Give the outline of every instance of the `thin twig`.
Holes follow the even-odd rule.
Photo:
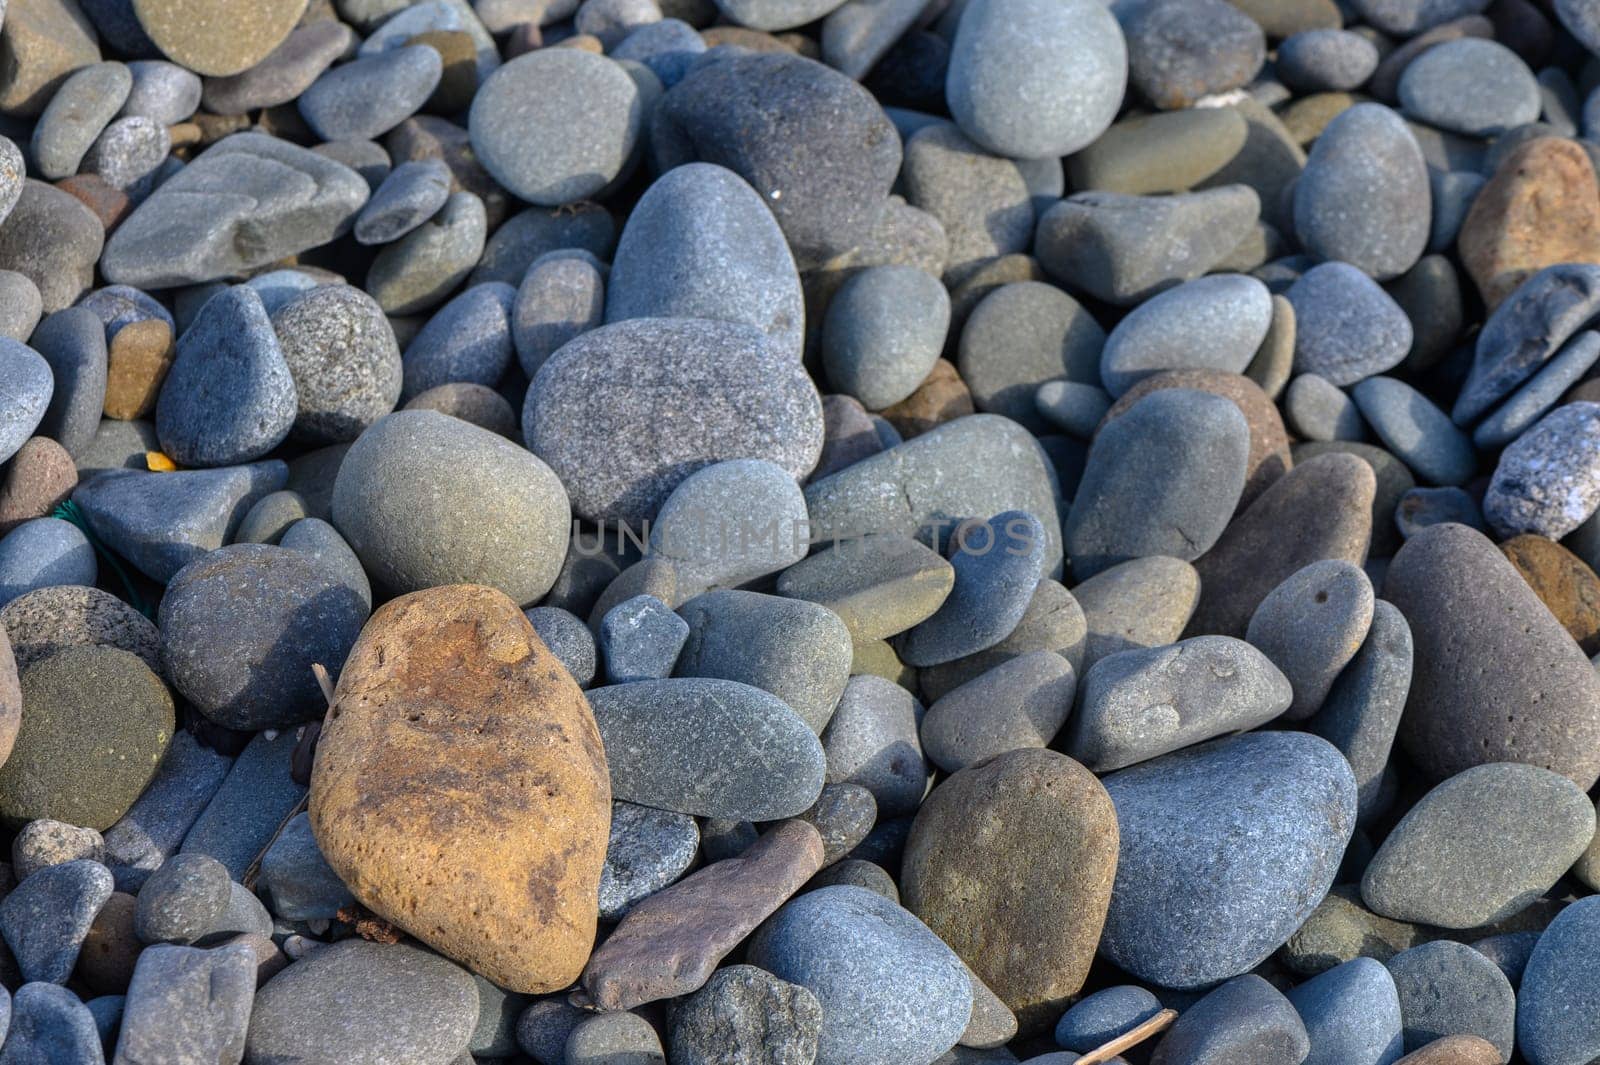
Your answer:
[[[327,670],[321,663],[312,663],[311,668],[328,706],[331,707],[335,701],[335,687]]]
[[[1130,1031],[1088,1052],[1077,1060],[1077,1065],[1103,1065],[1123,1051],[1133,1047],[1168,1028],[1178,1018],[1177,1010],[1165,1009]]]

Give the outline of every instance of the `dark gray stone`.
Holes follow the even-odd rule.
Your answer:
[[[1515,996],[1505,976],[1494,963],[1467,945],[1440,939],[1396,954],[1386,962],[1397,989],[1401,1007],[1405,1050],[1409,1053],[1448,1035],[1475,1035],[1488,1041],[1500,1051],[1503,1060],[1509,1060],[1513,1048],[1516,1006]]]
[[[203,101],[207,110],[220,115],[242,115],[248,112],[292,102],[314,83],[333,62],[348,54],[355,43],[355,36],[349,27],[337,20],[305,21],[262,60],[247,70],[231,76],[206,78],[203,85]]]
[[[135,894],[151,874],[169,857],[177,852],[182,840],[222,783],[232,765],[232,758],[202,746],[189,731],[179,731],[174,737],[153,780],[125,815],[104,833],[106,860],[114,875],[118,890]]]
[[[1252,973],[1231,979],[1183,1011],[1155,1049],[1150,1065],[1301,1065],[1311,1048],[1306,1028],[1291,1003],[1262,977]]]
[[[83,67],[69,74],[53,92],[33,131],[31,154],[40,176],[50,180],[60,180],[76,174],[85,155],[96,138],[122,107],[132,86],[132,74],[123,63],[103,62]]]
[[[33,874],[11,891],[0,903],[0,933],[9,947],[23,980],[63,984],[71,977],[83,943],[97,914],[113,892],[113,879],[108,869],[98,862],[80,859],[48,867]]]
[[[906,140],[900,182],[909,203],[935,217],[945,232],[948,243],[944,277],[952,286],[995,257],[1026,251],[1035,221],[1030,191],[1020,169],[1011,160],[988,153],[950,123],[938,122],[918,130]]]
[[[29,345],[49,363],[54,385],[49,404],[36,430],[37,434],[52,437],[74,456],[82,452],[93,437],[99,425],[104,404],[107,376],[106,335],[100,319],[90,310],[76,306],[47,315],[29,338]]]
[[[1197,279],[1154,296],[1125,316],[1107,338],[1101,357],[1100,377],[1111,396],[1120,397],[1141,379],[1171,369],[1211,369],[1243,374],[1265,337],[1272,318],[1272,295],[1258,279],[1238,274],[1220,274]]]
[[[689,635],[689,624],[658,599],[648,595],[639,595],[620,603],[605,614],[599,626],[598,643],[605,666],[608,684],[624,684],[637,681],[658,680],[669,677]]]
[[[706,44],[694,27],[681,19],[671,17],[637,26],[608,53],[616,60],[629,60],[643,64],[659,79],[664,88],[670,88],[686,77],[696,57],[707,50]]]
[[[589,627],[573,613],[561,607],[542,606],[525,610],[526,616],[540,638],[574,678],[580,687],[587,688],[594,681],[597,671],[597,645]]]
[[[293,382],[297,401],[292,433],[296,439],[317,443],[338,443],[351,440],[395,408],[401,393],[403,366],[393,328],[373,298],[353,285],[322,285],[303,292],[272,312],[271,323]]]
[[[1364,419],[1384,443],[1424,482],[1443,485],[1461,485],[1471,479],[1477,468],[1477,456],[1467,435],[1455,427],[1447,415],[1411,386],[1395,378],[1376,376],[1357,382],[1351,392]]]
[[[512,313],[512,339],[523,372],[531,378],[548,359],[568,341],[602,324],[606,299],[605,288],[608,267],[592,254],[581,249],[563,249],[546,253],[529,266],[519,285]]]
[[[957,358],[961,379],[971,391],[973,402],[980,410],[1001,414],[1041,434],[1049,423],[1035,411],[1034,390],[1060,378],[1100,387],[1100,366],[1107,335],[1089,311],[1055,285],[1030,280],[1001,285],[988,293],[974,307],[961,330]],[[1091,431],[1080,435],[1088,440]]]
[[[96,260],[109,281],[112,266],[100,256],[105,242],[105,229],[97,216],[81,201],[64,190],[29,178],[23,183],[20,195],[0,224],[0,268],[21,273],[34,283],[41,297],[42,312],[49,314],[69,306],[93,286]]]
[[[940,696],[928,710],[921,727],[921,742],[929,759],[949,773],[1004,753],[1025,748],[1043,748],[1049,745],[1072,709],[1077,680],[1069,660],[1052,650],[1040,650],[1012,658]]]
[[[1277,666],[1293,687],[1294,698],[1284,716],[1294,722],[1312,716],[1321,706],[1336,679],[1361,646],[1372,620],[1375,599],[1371,582],[1361,568],[1348,561],[1330,559],[1313,563],[1289,577],[1262,600],[1252,617],[1245,637]]]
[[[959,526],[946,553],[955,571],[952,592],[935,614],[902,635],[896,649],[905,664],[921,667],[938,665],[993,647],[1017,628],[1040,578],[1045,576],[1048,542],[1043,524],[1031,513],[1014,509],[988,519]]]
[[[228,870],[215,859],[203,854],[189,853],[173,856],[153,872],[140,889],[134,920],[134,933],[145,943],[193,944],[217,929],[228,909],[232,891]]]
[[[34,433],[49,406],[55,388],[51,365],[37,352],[18,341],[5,338],[0,340],[0,402],[0,461],[9,460]]]
[[[243,750],[223,782],[183,840],[179,854],[197,854],[213,856],[226,867],[231,878],[240,879],[263,852],[306,795],[306,789],[291,778],[289,763],[299,740],[294,730],[285,730],[268,739],[268,733],[258,734]]]
[[[260,882],[270,897],[273,910],[278,917],[290,921],[330,920],[336,917],[340,909],[355,902],[354,896],[324,858],[313,835],[308,814],[302,813],[293,817],[261,858]]]
[[[786,982],[752,965],[734,965],[716,972],[704,987],[684,999],[669,1014],[667,1045],[674,1065],[716,1065],[729,1059],[769,1062],[780,1065],[814,1059],[823,1022],[822,1007],[810,989]]]
[[[333,526],[318,518],[309,517],[293,523],[281,538],[278,546],[311,556],[335,574],[340,583],[352,591],[360,601],[364,610],[369,614],[372,607],[372,593],[370,583],[358,557],[353,550]]]
[[[1573,337],[1537,372],[1473,431],[1473,442],[1480,450],[1491,451],[1510,443],[1545,415],[1573,385],[1579,382],[1600,359],[1600,332],[1586,330]]]
[[[492,387],[499,382],[513,361],[511,314],[517,291],[511,286],[495,282],[469,287],[436,311],[406,348],[404,356],[404,382],[400,398],[403,403],[438,385],[456,382],[469,382]]]
[[[617,241],[617,225],[611,214],[601,205],[586,201],[557,208],[530,208],[512,216],[497,229],[489,239],[469,280],[472,285],[495,281],[518,285],[533,263],[544,255],[563,250],[588,251],[598,262],[609,261]]]
[[[0,1050],[0,1065],[102,1065],[105,1059],[94,1015],[72,991],[51,983],[33,982],[20,987],[11,1003],[9,1029],[4,1048]]]
[[[1360,88],[1376,70],[1380,59],[1378,48],[1367,38],[1357,33],[1335,28],[1318,28],[1295,33],[1280,43],[1275,64],[1275,72],[1286,83],[1303,92],[1344,92]]]
[[[821,340],[823,366],[832,387],[859,400],[868,410],[882,410],[911,396],[928,376],[945,346],[951,306],[945,287],[931,275],[911,265],[881,265],[854,272],[829,301]]]
[[[806,557],[809,533],[804,497],[792,473],[772,462],[760,459],[731,459],[703,467],[682,480],[663,504],[649,530],[649,555],[670,562],[676,570],[680,596],[707,588],[740,586],[784,569]]]
[[[920,746],[919,731],[923,710],[911,693],[882,677],[866,674],[851,678],[822,736],[829,784],[850,783],[866,788],[872,795],[883,818],[894,818],[914,813],[926,792],[929,771]]]
[[[599,910],[602,921],[619,921],[637,903],[681,878],[693,864],[699,850],[700,832],[694,817],[626,802],[613,802],[609,839],[599,887]]]
[[[405,235],[437,213],[449,197],[452,177],[448,167],[440,159],[424,159],[404,163],[390,171],[356,219],[353,234],[358,242],[365,245],[384,244]]]
[[[1260,27],[1239,9],[1216,0],[1137,0],[1117,7],[1116,14],[1127,40],[1130,84],[1159,109],[1173,110],[1189,106],[1203,96],[1235,89],[1250,82],[1262,66],[1266,53],[1265,37]]]
[[[1159,999],[1147,989],[1134,985],[1118,985],[1095,992],[1074,1003],[1061,1017],[1054,1030],[1055,1042],[1068,1050],[1086,1053],[1123,1034],[1159,1013],[1162,1007]]]
[[[137,1065],[142,1062],[159,1061],[180,1065],[236,1061],[242,1056],[255,993],[257,957],[251,946],[240,944],[204,950],[183,946],[153,946],[140,953],[127,993],[113,1065]]]

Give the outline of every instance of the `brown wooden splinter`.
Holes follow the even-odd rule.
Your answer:
[[[1128,1032],[1099,1046],[1078,1058],[1076,1065],[1103,1065],[1120,1053],[1137,1045],[1168,1028],[1178,1017],[1177,1010],[1165,1009]]]

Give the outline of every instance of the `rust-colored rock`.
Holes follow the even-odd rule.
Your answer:
[[[87,173],[72,176],[57,183],[57,187],[75,197],[94,213],[108,236],[131,211],[132,203],[126,193],[112,185],[97,174]]]
[[[940,359],[914,393],[904,400],[880,412],[905,439],[925,433],[944,423],[975,412],[971,394],[954,365],[946,359]]]
[[[1539,598],[1580,645],[1585,655],[1593,656],[1600,652],[1600,577],[1578,557],[1557,542],[1532,534],[1522,534],[1500,545],[1501,550]]]
[[[1587,153],[1575,141],[1545,136],[1518,147],[1504,161],[1473,202],[1458,236],[1458,248],[1464,265],[1491,310],[1533,273],[1555,263],[1578,262],[1600,263],[1600,183]]]
[[[50,514],[54,507],[68,498],[77,481],[77,470],[73,458],[59,443],[47,437],[33,437],[26,441],[5,467],[0,480],[0,536],[4,536],[22,522]]]
[[[597,925],[598,887],[609,834],[610,784],[600,736],[584,695],[508,596],[486,586],[454,585],[430,588],[392,600],[372,616],[344,664],[318,747],[309,796],[310,821],[322,853],[361,903],[378,915],[502,987],[520,993],[545,993],[571,985],[588,956]]]
[[[1452,1035],[1435,1041],[1400,1059],[1395,1065],[1499,1065],[1502,1059],[1499,1051],[1493,1044],[1477,1036],[1463,1035]]]
[[[174,358],[175,347],[171,327],[162,319],[152,318],[126,324],[109,340],[107,361],[107,383],[103,410],[106,417],[121,420],[145,419],[153,412],[160,389]]]
[[[77,964],[77,975],[95,992],[102,995],[119,995],[126,992],[143,945],[134,933],[135,896],[114,891],[94,919],[80,952]]]
[[[622,1010],[663,999],[689,994],[703,986],[719,963],[821,868],[825,856],[822,838],[811,824],[793,819],[779,824],[738,856],[717,862],[637,904],[593,955],[583,973],[582,986],[593,1004],[604,1010]]]
[[[1110,901],[1120,847],[1116,811],[1108,794],[1092,773],[1071,758],[1050,750],[1011,751],[956,773],[933,790],[916,816],[906,845],[901,882],[903,904],[942,938],[1016,1015],[1023,1030],[1036,1030],[1054,1022],[1082,987],[1095,954]]]
[[[1250,434],[1245,487],[1236,510],[1242,511],[1292,467],[1289,439],[1277,407],[1255,381],[1243,375],[1208,369],[1186,369],[1162,372],[1139,380],[1112,405],[1096,429],[1096,433],[1112,420],[1124,413],[1141,398],[1153,392],[1166,389],[1192,389],[1210,393],[1232,401],[1245,418]]]

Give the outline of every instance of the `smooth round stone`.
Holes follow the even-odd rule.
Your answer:
[[[361,289],[348,285],[326,285],[312,288],[280,307],[272,316],[271,324],[292,379],[297,401],[292,433],[298,439],[321,443],[349,442],[394,408],[401,389],[402,363],[392,327],[375,300]]]
[[[0,608],[31,591],[48,586],[67,585],[94,585],[98,570],[94,550],[77,526],[50,516],[24,522],[0,539]]]
[[[923,711],[911,693],[883,677],[861,675],[850,678],[822,737],[827,763],[828,784],[851,783],[871,791],[883,819],[914,813],[926,792],[928,771],[922,756],[918,730]]]
[[[1209,993],[1184,1011],[1168,1030],[1152,1056],[1152,1065],[1178,1065],[1190,1062],[1248,1061],[1260,1065],[1295,1065],[1306,1060],[1310,1050],[1309,1036],[1299,1015],[1288,1000],[1261,976],[1251,973],[1232,979]]]
[[[1033,402],[1034,390],[1045,382],[1064,377],[1073,382],[1099,385],[1099,368],[1107,335],[1090,312],[1060,288],[1039,281],[1022,281],[996,287],[973,308],[960,334],[958,368],[978,408],[1011,418],[1038,432],[1046,425]]]
[[[172,736],[174,720],[173,700],[158,677],[136,656],[110,647],[69,647],[21,671],[22,697],[29,717],[0,773],[0,820],[11,830],[44,817],[104,832],[122,816],[148,785]]]
[[[707,45],[692,25],[678,18],[665,18],[659,22],[642,25],[633,29],[610,53],[613,59],[638,61],[651,70],[666,88],[670,88],[686,76],[696,57],[707,50]]]
[[[699,849],[700,833],[694,818],[627,802],[615,802],[612,809],[609,840],[599,886],[599,912],[602,920],[619,921],[635,904],[681,878],[691,866]]]
[[[156,173],[168,157],[171,146],[168,130],[151,119],[139,116],[115,119],[98,137],[85,156],[82,165],[83,173],[97,175],[113,188],[121,190],[136,199],[148,195],[154,183]]]
[[[907,139],[901,181],[909,204],[932,215],[944,229],[948,242],[945,277],[951,283],[962,279],[978,267],[997,256],[1025,251],[1035,221],[1030,191],[1020,169],[1009,160],[986,153],[951,124],[936,123],[918,130]]]
[[[1297,722],[1313,715],[1322,705],[1338,676],[1359,650],[1371,625],[1376,600],[1371,583],[1361,568],[1350,562],[1332,559],[1311,564],[1288,578],[1264,598],[1252,617],[1245,637],[1277,666],[1292,685],[1294,697],[1284,717]]]
[[[1117,808],[1121,841],[1115,888],[1099,952],[1135,977],[1171,988],[1193,990],[1250,970],[1277,949],[1305,921],[1328,890],[1355,825],[1356,787],[1349,767],[1337,750],[1319,738],[1291,732],[1250,733],[1180,752],[1113,774],[1103,781]]]
[[[818,603],[839,617],[855,641],[879,640],[903,632],[934,614],[953,588],[954,570],[948,561],[913,538],[889,534],[869,536],[817,552],[784,571],[777,580],[776,591],[781,595]]]
[[[801,270],[812,267],[857,246],[878,220],[901,163],[901,140],[874,97],[851,79],[819,63],[789,54],[733,55],[716,62],[700,64],[662,98],[651,121],[651,150],[661,170],[698,160],[724,166],[745,178],[772,210]]]
[[[597,667],[597,649],[594,637],[586,624],[567,610],[558,607],[542,606],[525,611],[526,616],[540,638],[574,678],[580,687],[588,687],[595,679]]]
[[[1351,8],[1366,23],[1387,34],[1409,37],[1417,35],[1451,21],[1475,14],[1489,5],[1483,0],[1352,0]]]
[[[9,270],[0,270],[0,336],[23,343],[27,340],[42,315],[42,299],[35,284],[25,275]]]
[[[1094,141],[1111,124],[1122,103],[1128,71],[1127,52],[1121,31],[1107,7],[1093,0],[1073,0],[1067,3],[1043,3],[1038,0],[975,0],[964,8],[951,52],[945,87],[952,115],[969,138],[998,155],[1024,159],[1067,156]]]
[[[1038,219],[1034,252],[1045,271],[1071,288],[1120,306],[1131,306],[1164,289],[1201,276],[1223,262],[1255,228],[1261,212],[1261,201],[1254,189],[1237,183],[1206,190],[1161,197],[1130,196],[1097,192],[1079,192],[1055,204]]]
[[[1483,502],[1484,514],[1493,529],[1504,538],[1530,532],[1552,539],[1560,539],[1584,523],[1600,503],[1600,461],[1596,455],[1596,439],[1600,437],[1600,403],[1576,402],[1560,407],[1542,419],[1503,451]]]
[[[677,663],[677,676],[717,678],[747,684],[777,696],[818,734],[827,725],[849,677],[851,654],[850,635],[836,615],[815,604],[740,590],[721,590],[693,597],[678,609],[689,625],[689,638]]]
[[[1592,787],[1600,773],[1600,677],[1579,648],[1503,554],[1483,535],[1462,525],[1446,524],[1425,528],[1406,542],[1388,568],[1383,593],[1410,621],[1415,644],[1415,673],[1399,734],[1404,750],[1430,780],[1439,781],[1478,764],[1516,760],[1560,772],[1583,788]]]
[[[32,143],[32,155],[41,177],[58,180],[77,173],[84,156],[101,132],[119,112],[132,86],[132,76],[127,66],[116,62],[104,62],[73,72],[56,90],[34,129]]]
[[[310,127],[325,140],[369,140],[385,133],[416,112],[439,85],[443,65],[438,51],[428,46],[417,45],[384,52],[340,65],[323,74],[298,98],[298,109]]]
[[[365,286],[387,315],[398,316],[430,310],[439,305],[465,280],[484,251],[487,220],[483,201],[468,191],[454,192],[441,210],[427,222],[395,242],[384,246],[374,259]]]
[[[734,965],[717,971],[702,989],[678,1001],[668,1020],[668,1045],[672,1061],[684,1065],[714,1065],[732,1055],[738,1059],[780,1062],[814,1060],[823,1019],[822,1007],[810,990],[782,980],[752,965]]]
[[[868,410],[882,410],[909,397],[927,377],[944,346],[950,315],[949,296],[939,280],[913,266],[883,265],[855,272],[828,304],[822,339],[822,361],[830,383],[841,392],[856,397]]]
[[[579,249],[548,252],[529,266],[519,285],[512,312],[512,337],[518,360],[524,372],[531,378],[548,359],[567,342],[603,323],[606,300],[607,267],[590,253]]]
[[[1345,262],[1326,262],[1307,271],[1285,293],[1294,311],[1296,324],[1294,369],[1296,373],[1315,373],[1337,387],[1345,387],[1401,364],[1411,347],[1414,333],[1410,320],[1391,296],[1357,268]]]
[[[200,105],[202,90],[202,80],[193,72],[179,65],[161,60],[134,60],[126,64],[132,78],[132,85],[119,113],[122,117],[140,117],[147,118],[164,127],[180,123],[194,114]]]
[[[1182,634],[1199,598],[1199,579],[1189,563],[1164,556],[1150,556],[1131,560],[1108,568],[1088,580],[1074,586],[1072,594],[1084,614],[1086,631],[1083,665],[1085,672],[1106,655],[1126,650],[1162,646],[1176,642]]]
[[[906,632],[897,643],[898,656],[908,665],[926,667],[939,665],[991,648],[1011,634],[1021,620],[1040,578],[1046,575],[1047,538],[1042,523],[1029,512],[1014,510],[960,526],[951,539],[946,555],[955,570],[951,594],[933,616]]]
[[[24,522],[49,515],[56,505],[68,498],[77,481],[77,471],[71,457],[57,442],[46,437],[36,436],[24,443],[5,469],[4,476],[0,476],[0,537],[9,532]]]
[[[285,531],[279,541],[279,546],[309,555],[331,570],[346,587],[353,591],[366,610],[370,612],[372,601],[371,586],[359,559],[349,545],[337,531],[323,519],[308,517],[296,522]]]
[[[356,219],[353,234],[358,242],[365,245],[384,244],[402,237],[434,215],[449,198],[452,178],[448,167],[439,159],[425,159],[404,163],[390,171]]]
[[[616,222],[608,209],[587,201],[559,208],[529,208],[514,215],[497,228],[483,251],[482,260],[474,270],[471,280],[474,284],[497,280],[516,285],[520,283],[535,261],[554,252],[587,252],[599,262],[610,259],[617,240]]]
[[[554,206],[583,199],[603,190],[620,172],[634,152],[645,113],[639,87],[621,66],[607,58],[574,49],[551,49],[532,52],[503,65],[483,83],[473,100],[469,124],[473,151],[491,176],[513,194],[536,205]]]
[[[1271,296],[1265,285],[1254,278],[1237,274],[1220,274],[1194,280],[1154,296],[1122,319],[1107,339],[1102,353],[1100,375],[1108,393],[1119,398],[1137,381],[1164,370],[1202,368],[1242,374],[1261,345],[1272,318]]]
[[[698,468],[730,458],[766,459],[801,479],[814,467],[822,445],[821,403],[808,375],[788,354],[778,351],[756,328],[735,323],[682,319],[637,319],[605,326],[568,343],[539,369],[529,389],[522,417],[527,446],[556,471],[572,500],[574,512],[591,520],[618,519],[636,525],[654,516],[674,488]],[[647,439],[638,434],[639,425],[653,426]]]
[[[720,166],[697,162],[675,168],[657,180],[639,200],[622,231],[606,287],[605,321],[614,322],[637,318],[701,318],[740,322],[759,328],[779,351],[798,359],[804,344],[805,312],[799,277],[777,221],[759,195],[738,175]],[[934,345],[934,358],[943,339],[942,329]],[[925,305],[910,309],[925,314]]]
[[[190,703],[217,723],[240,730],[286,727],[324,712],[312,666],[318,662],[335,670],[344,661],[367,617],[367,605],[336,573],[303,552],[261,544],[236,544],[214,552],[185,567],[173,578],[161,603],[162,656],[167,675]]]
[[[1464,485],[1476,473],[1478,462],[1470,438],[1452,423],[1449,417],[1408,384],[1395,378],[1379,376],[1357,382],[1352,390],[1352,396],[1364,419],[1387,447],[1423,481],[1443,485]]]
[[[8,1036],[6,1059],[20,1062],[69,1062],[105,1060],[102,1040],[93,1010],[67,988],[41,980],[20,986],[14,998],[7,998]]]
[[[599,649],[605,663],[607,683],[616,684],[662,679],[669,676],[689,634],[688,624],[661,601],[647,595],[640,595],[624,601],[607,612],[601,620],[597,636]]]
[[[1350,395],[1320,375],[1313,373],[1301,373],[1290,382],[1285,394],[1283,404],[1286,421],[1299,437],[1312,441],[1348,440],[1359,441],[1366,437],[1366,424]]]
[[[916,918],[885,898],[859,887],[838,884],[793,898],[758,931],[749,948],[750,962],[788,982],[809,989],[821,1005],[824,1022],[818,1036],[818,1060],[847,1065],[869,1065],[876,1062],[931,1061],[953,1045],[966,1027],[972,1008],[972,991],[965,966],[953,951]]]
[[[1119,985],[1100,990],[1079,1000],[1062,1015],[1054,1030],[1055,1042],[1068,1050],[1083,1053],[1095,1049],[1125,1033],[1159,1013],[1162,1007],[1159,999],[1149,991],[1136,985]]]
[[[479,996],[473,976],[448,960],[409,943],[381,944],[353,938],[316,949],[272,979],[256,994],[244,1054],[249,1061],[293,1060],[453,1062],[466,1049],[478,1020]]]
[[[1276,72],[1286,83],[1303,92],[1346,91],[1360,88],[1377,68],[1380,56],[1377,48],[1371,41],[1357,33],[1339,29],[1315,29],[1290,36],[1280,44],[1276,61]]]
[[[815,735],[803,720],[778,698],[748,685],[718,679],[688,678],[644,681],[591,689],[587,694],[608,753],[614,798],[697,816],[756,821],[777,820],[803,812],[815,802],[824,782],[824,755]]]
[[[1399,99],[1407,114],[1438,128],[1477,137],[1494,136],[1539,119],[1541,108],[1539,86],[1533,74],[1517,54],[1498,42],[1469,38],[1442,43],[1424,52],[1406,66],[1398,87]]]
[[[37,352],[20,342],[0,337],[0,461],[9,460],[31,437],[43,418],[54,394],[54,383],[51,365]]]
[[[71,453],[81,452],[93,437],[99,424],[106,390],[107,360],[104,330],[97,316],[87,309],[75,307],[56,312],[46,317],[34,331],[29,343],[50,365],[54,386],[49,405],[38,427],[38,434],[53,438]]]
[[[0,268],[20,272],[36,285],[45,314],[66,308],[93,286],[93,270],[103,248],[106,233],[98,217],[76,197],[56,187],[29,179],[24,184],[13,208],[0,227]]]
[[[566,551],[571,515],[561,481],[541,459],[491,432],[433,411],[401,411],[383,418],[356,441],[340,467],[332,498],[332,521],[379,584],[401,593],[445,584],[476,583],[498,588],[520,604],[534,603],[553,586]]]
[[[1248,83],[1262,67],[1267,47],[1261,28],[1237,8],[1220,0],[1140,0],[1117,13],[1127,45],[1130,84],[1161,111],[1185,108],[1204,96],[1235,89]]]
[[[1017,750],[957,772],[932,792],[915,819],[906,846],[902,877],[905,905],[954,949],[1025,1028],[1037,1029],[1055,1019],[1086,978],[1110,894],[1116,859],[1115,809],[1094,775],[1067,757],[1043,750]]]
[[[1090,439],[1112,405],[1111,397],[1104,390],[1092,385],[1057,379],[1044,382],[1034,394],[1035,408],[1045,420],[1075,439]]]
[[[1434,788],[1397,824],[1369,864],[1362,879],[1362,898],[1374,912],[1395,919],[1455,929],[1482,927],[1513,916],[1546,891],[1581,857],[1594,835],[1595,804],[1567,777],[1530,765],[1499,763],[1467,769]]]
[[[140,27],[168,58],[201,75],[226,76],[242,72],[263,60],[290,34],[306,8],[305,0],[266,0],[218,4],[213,0],[129,0]]]
[[[304,498],[291,489],[268,493],[252,505],[234,534],[234,542],[248,544],[276,544],[287,530],[295,523],[308,517],[308,509]]]
[[[1052,651],[1067,659],[1079,675],[1085,636],[1085,623],[1081,609],[1071,594],[1055,580],[1045,579],[1037,583],[1019,621],[1006,637],[992,646],[945,663],[918,669],[917,685],[928,700],[936,699],[1013,658],[1041,650]]]
[[[465,382],[492,387],[499,382],[513,361],[511,314],[517,291],[511,286],[497,281],[469,287],[439,309],[404,350],[402,400],[408,401],[423,392],[443,384]]]
[[[1421,149],[1403,120],[1391,110],[1378,104],[1357,104],[1335,118],[1315,141],[1293,193],[1294,230],[1306,252],[1320,259],[1342,261],[1380,281],[1395,277],[1412,268],[1427,247],[1431,221],[1431,194],[1427,169]]]
[[[1125,651],[1099,659],[1084,678],[1082,696],[1063,745],[1069,753],[1098,774],[1119,769],[1222,735],[1249,730],[1277,718],[1288,708],[1292,692],[1287,679],[1267,657],[1248,643],[1225,636],[1198,636],[1169,646]]]
[[[1510,1059],[1514,1038],[1516,1006],[1514,993],[1504,974],[1493,962],[1465,944],[1443,940],[1417,946],[1393,956],[1385,963],[1395,983],[1401,1006],[1405,1051],[1412,1052],[1446,1036],[1474,1035],[1486,1040],[1499,1050],[1502,1062]]]
[[[216,929],[227,911],[231,894],[231,883],[227,869],[216,858],[196,853],[173,855],[153,872],[140,889],[134,917],[134,932],[143,943],[193,943]]]
[[[1037,651],[1014,658],[941,696],[926,712],[920,729],[923,748],[930,760],[950,773],[1008,751],[1047,747],[1070,713],[1077,681],[1069,661],[1053,651]]]
[[[786,568],[804,558],[806,512],[803,494],[793,476],[776,464],[757,459],[723,461],[700,469],[678,484],[661,508],[650,530],[650,554],[674,564],[683,593],[714,587],[734,587]]]
[[[424,391],[406,403],[403,408],[409,410],[434,410],[460,419],[514,441],[520,439],[520,429],[516,415],[509,402],[502,394],[487,386],[471,382],[449,382]]]
[[[15,957],[9,968],[23,980],[64,984],[69,978],[95,916],[112,894],[112,878],[108,868],[94,861],[80,860],[46,868],[12,890],[0,906],[0,931]],[[8,1040],[6,1054],[11,1055],[16,1032]]]
[[[1304,1065],[1386,1065],[1397,1060],[1403,1051],[1401,1007],[1393,979],[1382,963],[1365,956],[1340,965],[1285,992],[1305,1026],[1311,1050]]]
[[[230,466],[260,458],[285,439],[297,415],[295,384],[264,306],[255,291],[247,286],[233,286],[211,298],[178,342],[175,357],[162,386],[156,408],[156,430],[164,452],[182,466]]]
[[[563,1065],[622,1065],[627,1062],[642,1065],[665,1065],[665,1059],[659,1038],[653,1026],[640,1015],[629,1012],[614,1012],[588,1016],[576,1025],[566,1041],[562,1059]]]
[[[1096,437],[1064,531],[1064,543],[1076,577],[1084,580],[1117,563],[1142,556],[1163,555],[1190,561],[1205,553],[1218,540],[1237,506],[1245,481],[1250,440],[1249,427],[1236,405],[1221,397],[1189,389],[1166,389],[1144,396],[1122,415],[1107,423]]]
[[[859,785],[847,783],[825,784],[815,805],[799,816],[816,828],[823,841],[825,866],[837,862],[851,852],[867,838],[877,821],[877,804],[870,791]]]
[[[220,115],[242,115],[254,110],[292,102],[319,78],[333,62],[348,54],[355,42],[355,36],[351,28],[336,20],[324,20],[306,23],[296,28],[284,41],[259,63],[233,76],[207,78],[203,85],[203,101],[206,109]]]
[[[1600,899],[1592,897],[1573,902],[1557,916],[1540,938],[1524,970],[1518,993],[1515,1039],[1524,1056],[1537,1065],[1568,1065],[1593,1058],[1600,1050],[1600,982],[1592,959],[1600,945]]]

